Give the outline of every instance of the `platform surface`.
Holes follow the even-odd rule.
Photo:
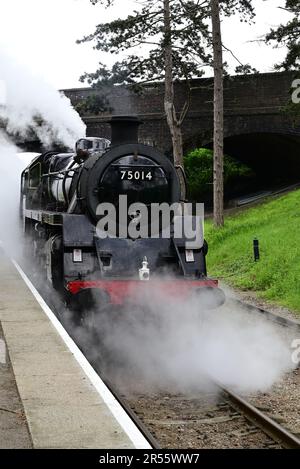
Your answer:
[[[24,411],[33,448],[134,448],[133,443],[114,416],[52,324],[10,260],[0,253],[0,321],[16,385]],[[23,446],[30,446],[25,429]],[[4,417],[0,414],[0,420]]]
[[[25,449],[32,448],[32,444],[21,400],[20,399],[16,385],[14,375],[6,348],[2,329],[0,324],[0,449]]]

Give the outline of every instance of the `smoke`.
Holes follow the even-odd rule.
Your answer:
[[[20,182],[21,172],[35,155],[19,155],[20,150],[11,140],[23,142],[27,139],[38,138],[45,147],[55,143],[60,143],[70,148],[74,148],[76,140],[85,135],[85,126],[77,112],[72,108],[70,100],[49,85],[42,78],[35,75],[23,65],[19,64],[0,50],[1,71],[0,78],[0,198],[0,238],[12,254],[19,250],[20,239],[19,238],[21,222],[19,218]]]
[[[41,77],[35,75],[23,65],[19,64],[0,50],[1,71],[0,78],[1,86],[0,93],[1,97],[0,106],[0,118],[4,123],[6,132],[11,135],[17,135],[24,139],[34,133],[46,147],[54,142],[60,142],[70,148],[74,148],[75,141],[79,138],[85,136],[85,126],[77,112],[73,108],[68,98],[53,88]]]
[[[19,201],[19,190],[20,184],[19,180],[23,165],[21,160],[17,156],[18,148],[8,140],[4,133],[0,131],[0,202],[0,239],[9,250],[13,252],[17,250],[18,244],[17,240],[19,225],[18,227]]]
[[[179,302],[164,295],[152,294],[146,287],[140,300],[143,308],[129,308],[125,311],[98,316],[97,323],[99,342],[94,349],[94,361],[99,350],[106,350],[105,373],[125,391],[147,391],[190,392],[207,390],[213,380],[240,392],[265,391],[286,372],[294,368],[291,358],[291,338],[283,336],[275,325],[257,316],[251,316],[229,299],[222,307],[213,310],[203,307],[203,303],[195,299]]]

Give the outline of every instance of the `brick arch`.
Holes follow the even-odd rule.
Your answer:
[[[283,183],[294,183],[300,181],[300,132],[295,129],[286,129],[284,132],[281,128],[276,132],[273,128],[269,131],[265,128],[260,131],[256,131],[242,134],[236,133],[228,133],[224,140],[224,153],[231,156],[245,164],[252,169],[256,176],[258,185],[262,187],[275,187]],[[201,145],[212,148],[212,140],[208,140]]]
[[[263,115],[257,116],[259,115],[249,116],[245,115],[239,116],[225,116],[224,129],[224,140],[242,135],[270,134],[286,136],[287,137],[300,137],[300,126],[293,126],[291,120],[279,114],[278,116]],[[208,126],[203,124],[203,121],[199,121],[199,130],[195,132],[184,132],[184,147],[185,151],[200,147],[212,146],[213,138],[213,127],[211,121]],[[197,123],[193,122],[194,129],[197,128]],[[186,128],[191,128],[188,124]]]

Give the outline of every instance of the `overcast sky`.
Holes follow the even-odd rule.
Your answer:
[[[77,39],[93,31],[96,24],[121,16],[125,16],[135,4],[134,0],[117,0],[115,8],[107,10],[98,5],[94,6],[87,0],[1,0],[0,15],[0,48],[16,60],[25,64],[35,73],[39,74],[58,89],[84,86],[79,80],[79,76],[86,71],[95,71],[100,60],[109,64],[113,63],[115,57],[93,50],[91,43],[80,45],[75,44]],[[231,48],[235,54],[244,63],[248,62],[262,72],[272,71],[273,64],[284,56],[284,49],[274,50],[270,47],[254,42],[271,27],[287,20],[291,16],[277,7],[284,5],[284,0],[254,0],[257,14],[256,23],[250,26],[239,22],[238,18],[228,19],[223,20],[223,41],[226,46]],[[228,54],[224,57],[228,62],[237,65]]]

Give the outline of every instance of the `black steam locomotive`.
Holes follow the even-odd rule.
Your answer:
[[[210,295],[210,301],[217,305],[224,301],[223,292],[218,289],[218,281],[207,278],[205,257],[207,252],[207,246],[201,233],[201,243],[191,249],[187,249],[186,239],[174,236],[174,218],[171,223],[169,236],[145,237],[134,239],[129,235],[121,235],[125,224],[138,222],[141,213],[117,214],[115,235],[100,236],[97,227],[105,214],[99,214],[99,204],[110,203],[116,209],[120,208],[120,196],[126,196],[128,205],[142,202],[147,208],[154,204],[166,204],[181,203],[181,185],[176,169],[169,159],[152,146],[138,143],[138,129],[140,122],[137,118],[121,116],[111,119],[112,138],[111,142],[103,138],[83,138],[77,142],[75,153],[46,152],[35,158],[22,174],[21,183],[21,203],[20,207],[23,229],[32,255],[45,271],[47,278],[54,288],[60,291],[70,303],[86,307],[96,298],[100,305],[120,305],[134,301],[139,290],[143,288],[158,290],[182,299],[194,295]],[[164,230],[159,219],[159,231]],[[151,225],[151,220],[147,220],[146,225]],[[203,226],[198,227],[202,234]]]

